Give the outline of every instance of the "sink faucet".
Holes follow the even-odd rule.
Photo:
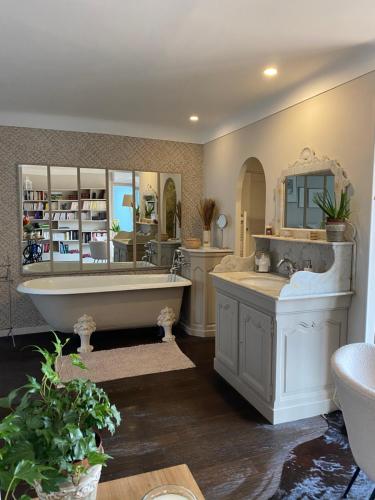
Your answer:
[[[185,260],[184,254],[183,254],[182,250],[178,249],[176,249],[174,253],[172,265],[170,269],[170,277],[171,281],[175,281],[176,280],[177,272],[181,272],[183,267],[187,265],[188,264]]]
[[[276,267],[277,267],[278,270],[284,263],[287,268],[288,274],[289,278],[290,277],[299,270],[299,269],[298,265],[286,257],[283,257],[278,263]]]

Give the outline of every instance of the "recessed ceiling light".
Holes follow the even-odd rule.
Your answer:
[[[278,71],[276,67],[267,67],[263,72],[264,75],[268,77],[272,77],[277,75]]]
[[[190,121],[195,122],[199,121],[199,117],[197,115],[193,115],[191,116],[190,117]]]

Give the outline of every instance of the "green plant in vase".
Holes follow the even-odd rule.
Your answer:
[[[322,210],[326,217],[326,226],[327,240],[333,242],[340,242],[344,241],[344,234],[346,227],[346,222],[349,218],[351,213],[350,206],[350,199],[348,194],[346,191],[342,191],[340,197],[340,201],[337,202],[335,193],[333,196],[327,191],[315,195],[313,200],[316,205]]]
[[[148,205],[146,202],[144,208],[145,218],[147,219],[151,219],[152,213],[153,213],[153,209],[152,205]]]
[[[120,223],[119,225],[118,221],[113,221],[110,229],[112,229],[110,230],[116,233],[120,232],[121,228],[120,227]]]
[[[53,492],[63,492],[67,495],[77,495],[81,498],[95,498],[96,489],[102,467],[110,457],[103,452],[97,432],[106,428],[112,435],[121,420],[118,410],[110,402],[105,392],[94,383],[83,378],[77,378],[64,383],[61,379],[58,366],[61,361],[62,351],[64,345],[55,334],[54,351],[51,353],[44,349],[36,347],[43,359],[41,364],[42,380],[29,376],[25,385],[11,392],[7,397],[0,400],[0,406],[9,409],[9,413],[0,423],[0,490],[4,492],[4,500],[14,499],[27,500],[32,498],[26,494],[15,497],[18,486],[22,484],[36,490],[39,498],[45,500],[55,498]],[[78,354],[70,354],[70,362],[84,371],[86,368]]]

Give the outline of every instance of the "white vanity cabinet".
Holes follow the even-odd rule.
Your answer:
[[[216,351],[214,364],[215,370],[239,392],[273,424],[310,417],[331,411],[335,408],[332,398],[334,388],[330,370],[330,357],[336,349],[347,343],[347,318],[351,297],[351,292],[284,299],[246,287],[228,277],[236,273],[213,273],[213,283],[216,289],[217,313]]]

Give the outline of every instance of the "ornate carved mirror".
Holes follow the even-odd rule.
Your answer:
[[[278,183],[276,194],[276,229],[319,230],[324,227],[324,216],[322,211],[314,202],[314,197],[319,193],[328,193],[333,197],[339,198],[342,191],[347,189],[350,183],[344,171],[338,162],[325,156],[319,158],[312,149],[306,147],[302,151],[298,159],[283,171]]]

